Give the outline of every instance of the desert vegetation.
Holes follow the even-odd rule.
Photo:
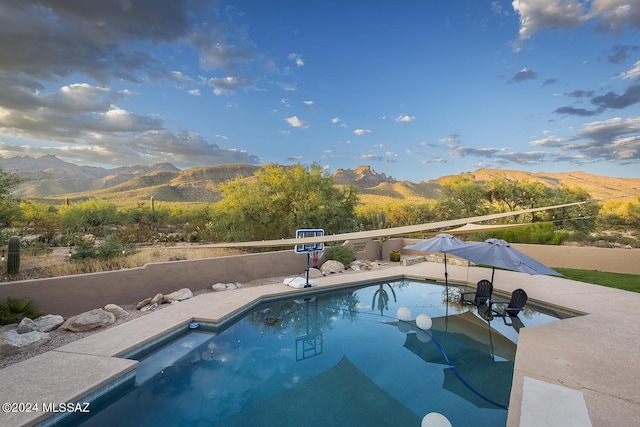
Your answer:
[[[364,204],[355,185],[336,184],[333,176],[325,174],[319,166],[288,166],[268,165],[258,169],[252,177],[240,176],[218,183],[221,199],[213,203],[157,203],[151,195],[146,203],[118,204],[95,197],[80,201],[65,200],[62,206],[13,196],[11,190],[19,181],[17,175],[0,170],[0,245],[5,253],[10,236],[20,236],[22,264],[19,273],[10,276],[0,269],[3,279],[14,280],[130,268],[154,262],[228,255],[242,251],[201,248],[201,243],[232,242],[292,237],[299,228],[323,228],[327,234],[379,229],[589,200],[591,195],[581,187],[547,186],[540,182],[495,177],[481,183],[466,175],[454,176],[442,182],[439,199],[413,198],[407,200],[373,199],[369,196]],[[575,241],[581,244],[639,246],[640,214],[640,196],[633,200],[614,200],[506,218],[504,222],[532,222],[533,226],[473,237],[477,240],[497,236],[511,242],[553,244]]]

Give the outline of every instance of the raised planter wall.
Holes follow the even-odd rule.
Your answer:
[[[132,304],[159,293],[168,293],[187,286],[193,291],[210,288],[214,283],[246,282],[267,277],[305,275],[306,257],[291,250],[256,254],[147,264],[143,267],[108,272],[11,282],[0,284],[0,301],[9,296],[34,300],[41,311],[67,317],[111,303],[118,304]],[[617,249],[586,247],[531,245],[514,244],[513,246],[535,259],[551,267],[562,267],[634,274],[640,275],[640,249]],[[374,240],[362,240],[348,242],[356,251],[357,258],[371,260],[388,259],[390,251],[399,250],[403,256],[425,255],[421,252],[401,249],[420,240],[396,238],[382,241]]]
[[[605,248],[573,246],[562,246],[527,244],[512,244],[513,247],[540,262],[552,268],[559,267],[631,274],[640,275],[640,249]],[[420,241],[420,239],[403,239],[403,247]],[[419,255],[425,253],[418,251],[411,251],[403,250],[402,255]]]
[[[106,272],[2,283],[0,287],[0,301],[9,296],[34,300],[41,311],[66,317],[110,304],[131,304],[160,293],[168,293],[186,287],[194,291],[208,288],[217,283],[230,283],[251,281],[259,278],[292,275],[303,275],[306,267],[306,257],[291,250],[256,254],[147,264],[143,267]]]

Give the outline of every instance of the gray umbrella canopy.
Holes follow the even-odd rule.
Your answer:
[[[426,252],[442,252],[446,249],[452,249],[458,247],[466,246],[466,243],[459,239],[449,234],[442,233],[437,235],[434,237],[404,247],[404,249],[421,251]]]
[[[404,249],[415,250],[426,252],[444,252],[445,279],[445,283],[447,299],[448,301],[448,278],[446,254],[446,250],[467,246],[465,242],[449,234],[441,233],[429,239],[423,240],[411,245],[405,246]]]
[[[561,276],[561,274],[528,256],[510,246],[508,242],[500,239],[490,238],[481,243],[468,244],[464,247],[453,248],[444,250],[445,253],[449,253],[478,264],[482,264],[530,274],[536,274]]]

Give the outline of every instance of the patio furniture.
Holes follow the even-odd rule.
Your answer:
[[[493,289],[493,286],[491,281],[484,279],[478,282],[475,292],[464,292],[460,294],[460,299],[461,303],[466,304],[475,305],[473,306],[486,305],[491,306],[491,297]],[[467,299],[466,295],[474,295],[473,300]]]
[[[490,305],[492,313],[502,317],[506,325],[514,326],[514,321],[521,324],[518,318],[518,313],[523,310],[528,298],[526,292],[522,289],[515,289],[512,294],[509,302],[501,301],[492,301]],[[507,315],[510,319],[512,323],[507,323]],[[499,304],[500,308],[496,309],[492,307]]]

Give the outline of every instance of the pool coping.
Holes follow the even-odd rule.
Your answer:
[[[640,365],[635,362],[640,336],[636,331],[640,294],[548,276],[534,276],[506,271],[497,271],[494,279],[496,291],[510,293],[517,288],[523,288],[532,300],[587,314],[579,317],[521,329],[515,363],[507,426],[554,426],[558,424],[557,414],[562,414],[562,425],[568,425],[567,420],[583,423],[585,415],[593,426],[632,426],[640,419]],[[39,412],[0,413],[0,425],[31,426],[42,422],[53,414],[42,412],[42,403],[74,402],[89,394],[97,391],[136,368],[137,362],[120,357],[194,320],[215,323],[228,318],[266,297],[283,297],[317,290],[349,286],[370,282],[408,278],[444,280],[443,264],[424,262],[413,265],[392,267],[353,274],[336,274],[315,279],[316,288],[294,289],[281,284],[250,287],[229,291],[204,294],[111,328],[0,370],[0,402],[40,404]],[[477,267],[449,266],[449,281],[464,283],[474,283],[490,274],[490,270]],[[548,396],[555,396],[551,404],[556,410],[551,410]]]

